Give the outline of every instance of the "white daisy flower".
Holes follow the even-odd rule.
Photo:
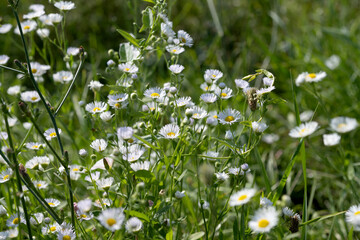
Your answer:
[[[94,80],[90,81],[90,82],[88,86],[92,91],[100,91],[101,87],[104,86],[103,84],[98,81]]]
[[[216,90],[217,88],[216,84],[211,84],[209,87],[208,83],[205,82],[201,84],[200,87],[203,91],[208,92],[212,92]]]
[[[54,6],[60,10],[64,11],[71,10],[75,8],[75,4],[73,2],[69,1],[58,1],[60,2],[55,2]]]
[[[11,127],[15,126],[17,122],[17,118],[15,117],[9,117],[8,120],[9,127]],[[4,125],[5,124],[5,120],[3,120]]]
[[[183,199],[181,198],[185,197],[185,191],[181,191],[180,193],[180,191],[176,191],[175,194],[174,194],[177,199]]]
[[[263,141],[268,144],[271,144],[279,140],[281,138],[276,134],[264,134],[262,138]]]
[[[15,96],[13,95],[16,95],[20,93],[20,91],[21,87],[18,85],[14,85],[16,86],[9,87],[7,90],[7,94]]]
[[[219,96],[222,99],[228,99],[232,97],[232,89],[231,89],[227,87],[223,89],[218,88],[215,90],[215,94]]]
[[[30,142],[25,144],[26,148],[34,150],[38,150],[42,147],[44,147],[47,145],[37,142]]]
[[[284,215],[284,216],[291,217],[295,214],[293,210],[288,207],[284,207],[282,210],[282,211]]]
[[[221,71],[214,69],[207,69],[205,72],[204,77],[205,81],[206,79],[210,79],[215,82],[223,76],[223,73]]]
[[[149,161],[145,161],[143,162],[138,162],[130,164],[131,169],[136,172],[136,171],[143,170],[149,170],[150,168],[150,163]]]
[[[258,90],[256,90],[256,95],[260,97],[261,96],[264,94],[268,93],[274,90],[275,88],[275,86],[270,86],[272,87],[262,88]]]
[[[132,217],[126,222],[125,227],[127,231],[127,232],[131,233],[135,233],[141,230],[141,229],[143,225],[141,220],[136,217]]]
[[[75,56],[79,54],[80,53],[80,49],[77,47],[68,47],[67,52],[68,55]]]
[[[163,136],[165,138],[169,139],[173,139],[178,138],[178,137],[180,134],[180,129],[178,125],[172,124],[168,124],[164,126],[163,126],[159,132],[159,134]]]
[[[240,174],[241,173],[241,169],[239,168],[229,168],[228,171],[229,174],[236,176]]]
[[[168,22],[166,23],[161,23],[161,32],[168,37],[175,37],[176,33],[173,31],[172,26],[172,22]]]
[[[115,109],[123,109],[127,107],[128,103],[127,101],[120,102],[109,100],[108,101],[109,106]]]
[[[0,205],[0,216],[7,216],[7,211],[3,205]]]
[[[95,101],[96,102],[88,103],[85,107],[86,111],[87,111],[93,114],[100,113],[104,112],[107,108],[107,104],[105,102],[101,102]]]
[[[33,180],[33,183],[37,188],[42,189],[46,189],[48,185],[48,183],[44,181],[40,180],[37,181],[36,179],[34,182]]]
[[[48,204],[50,207],[56,207],[60,205],[60,201],[56,199],[52,198],[46,198],[45,200]]]
[[[56,132],[54,128],[51,128],[47,130],[44,133],[44,135],[48,141],[52,139],[52,138],[56,138],[57,137]],[[59,135],[60,133],[61,135],[61,131],[62,132],[60,128],[58,128]]]
[[[12,27],[12,25],[10,24],[4,24],[0,25],[0,34],[4,34],[10,31]]]
[[[39,169],[39,162],[37,158],[39,157],[35,157],[26,162],[25,167],[27,169],[35,169],[35,170]]]
[[[129,63],[123,63],[118,65],[119,70],[120,70],[126,73],[136,73],[138,72],[138,68],[135,64]]]
[[[222,182],[227,180],[229,177],[230,176],[226,173],[224,172],[217,172],[219,173],[215,173],[215,175],[218,181]]]
[[[32,19],[37,18],[45,14],[45,11],[44,10],[40,10],[40,11],[29,12],[28,14],[24,14],[23,17],[23,19]]]
[[[314,122],[309,122],[301,124],[300,125],[292,129],[291,130],[289,134],[290,137],[295,138],[302,138],[310,135],[315,132],[318,128],[318,123],[313,121]]]
[[[30,222],[31,224],[36,226],[42,223],[44,219],[44,214],[42,213],[34,213],[34,216],[30,218]]]
[[[134,144],[130,146],[126,148],[127,147],[120,148],[120,150],[123,154],[123,159],[129,161],[129,162],[133,162],[137,160],[145,153],[146,149],[142,146],[138,144]]]
[[[333,70],[337,68],[339,66],[340,62],[340,57],[336,55],[334,55],[330,56],[325,62],[325,64],[329,69]]]
[[[360,231],[360,205],[352,205],[346,213],[345,212],[346,222],[347,222],[354,226],[354,230],[356,231]]]
[[[31,67],[31,71],[32,73],[35,77],[39,77],[45,74],[50,68],[50,66],[48,65],[43,65],[37,62],[31,62],[30,65]]]
[[[19,223],[21,223],[23,220],[24,216],[21,214],[16,213],[12,215],[11,215],[9,219],[7,219],[6,224],[9,227],[17,227]]]
[[[162,97],[165,97],[166,93],[164,90],[158,87],[153,87],[155,88],[152,88],[145,90],[144,95],[145,96],[149,98],[156,99],[158,99]]]
[[[36,30],[37,35],[41,38],[43,38],[41,39],[49,37],[50,33],[50,30],[45,28],[41,28],[40,30],[40,28]]]
[[[255,132],[260,133],[264,132],[268,127],[269,126],[265,123],[257,122],[252,122],[251,125],[252,123],[252,128]]]
[[[184,48],[177,45],[168,45],[167,47],[166,45],[166,50],[170,53],[177,55],[180,54],[186,50]]]
[[[246,188],[244,189],[239,191],[231,195],[229,202],[229,205],[232,206],[239,206],[245,204],[250,201],[251,198],[256,194],[256,190],[252,188]]]
[[[184,66],[177,64],[173,64],[175,65],[171,65],[169,68],[170,71],[174,74],[179,74],[184,70]]]
[[[344,133],[349,132],[355,129],[358,125],[357,120],[353,118],[345,117],[339,116],[341,117],[336,117],[330,120],[330,127],[335,131],[339,133]]]
[[[39,94],[38,95],[37,91],[26,91],[21,93],[21,100],[25,101],[23,102],[28,102],[35,103],[40,101],[41,100]]]
[[[249,222],[249,227],[256,233],[261,233],[268,232],[274,227],[277,225],[279,219],[278,218],[279,213],[276,211],[275,207],[269,206],[270,207],[262,208],[258,209],[255,213],[253,218]]]
[[[100,152],[104,151],[106,148],[108,144],[104,139],[95,139],[90,145],[90,147],[94,149],[95,151]]]
[[[17,238],[19,233],[19,229],[17,228],[13,228],[15,229],[9,229],[8,232],[8,236],[6,237],[11,238]]]
[[[193,105],[192,100],[191,102],[191,97],[187,97],[189,96],[185,97],[182,97],[177,99],[176,102],[176,106],[178,107],[189,106]]]
[[[105,207],[110,207],[112,205],[113,201],[110,199],[106,198],[102,198],[101,201],[101,203],[99,199],[98,199],[92,204],[97,207],[102,208],[102,206]]]
[[[217,98],[217,96],[213,93],[204,93],[206,94],[202,94],[200,97],[200,99],[206,103],[208,103],[208,104],[216,102]]]
[[[331,133],[333,134],[324,134],[323,137],[323,142],[325,146],[334,146],[339,144],[340,143],[341,137],[340,135],[336,133]]]
[[[98,219],[103,226],[109,230],[114,232],[115,231],[120,229],[125,219],[125,216],[122,208],[109,208],[103,211],[102,211],[98,218]]]
[[[301,73],[296,79],[295,82],[297,86],[304,82],[318,82],[322,80],[322,79],[326,77],[326,73],[325,72],[313,73],[303,72],[305,73]]]
[[[234,109],[229,109],[229,108],[219,113],[219,114],[218,118],[220,123],[224,125],[229,124],[231,124],[230,125],[239,121],[242,116],[241,116],[240,112]]]
[[[29,10],[36,12],[40,11],[44,11],[45,7],[43,4],[32,4],[29,6]]]
[[[112,177],[107,178],[99,179],[100,180],[96,181],[97,186],[105,191],[109,190],[109,189],[112,185],[114,181],[114,178]]]
[[[249,86],[249,82],[246,81],[241,79],[235,79],[235,83],[238,88],[244,89],[249,88],[250,84]]]
[[[264,207],[268,207],[273,205],[272,201],[265,197],[260,197],[260,206]]]
[[[117,129],[117,135],[119,140],[128,140],[132,138],[134,131],[132,127],[121,127]]]
[[[311,110],[306,110],[308,111],[305,111],[300,114],[300,118],[301,122],[305,122],[310,121],[314,114],[315,113]]]
[[[88,154],[88,152],[84,149],[80,149],[79,151],[79,155],[82,157],[86,157]]]
[[[44,25],[53,26],[55,22],[56,23],[60,23],[62,21],[63,17],[63,16],[57,13],[52,13],[50,14],[41,16],[39,19]]]
[[[263,80],[263,84],[266,86],[273,86],[274,82],[274,79],[273,78],[271,79],[267,77],[264,77]]]
[[[6,55],[0,55],[0,63],[1,65],[5,65],[8,61],[10,58]]]
[[[71,82],[69,81],[73,80],[73,74],[69,71],[60,71],[58,72],[54,74],[53,73],[53,78],[55,82],[64,83]]]
[[[95,181],[95,182],[100,179],[100,172],[96,171],[98,172],[91,173],[91,178],[90,176],[86,176],[85,179],[86,181],[90,182]],[[93,170],[92,168],[91,170]]]
[[[72,240],[76,238],[76,235],[73,229],[69,228],[64,228],[66,229],[60,229],[58,232],[58,240]]]
[[[6,132],[1,132],[0,130],[0,139],[5,140],[9,139],[8,138],[8,133]]]
[[[22,29],[23,34],[26,34],[30,32],[35,30],[37,28],[37,24],[36,21],[32,20],[29,20],[25,21],[20,24]],[[20,33],[19,28],[15,28],[14,32],[19,35],[20,35]]]
[[[12,169],[8,168],[7,169],[1,172],[0,175],[0,183],[4,183],[10,180],[11,176],[13,172]]]
[[[194,119],[198,120],[202,119],[207,116],[207,112],[203,108],[196,106],[193,107],[189,109],[192,113],[191,117]]]
[[[123,102],[127,100],[128,98],[128,94],[126,93],[118,93],[120,94],[116,94],[108,95],[108,99],[111,101],[118,102]]]
[[[109,111],[104,111],[106,112],[102,112],[100,115],[100,118],[105,122],[109,122],[114,116],[114,114],[113,114]]]
[[[177,38],[178,38],[181,44],[189,47],[192,47],[193,43],[193,40],[191,36],[186,32],[182,30],[179,30],[177,34]]]

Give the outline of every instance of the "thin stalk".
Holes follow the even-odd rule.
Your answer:
[[[2,68],[13,71],[19,73],[24,74],[24,72],[13,68],[2,65],[0,65],[0,68]]]
[[[62,155],[64,155],[64,151],[57,125],[54,117],[49,107],[46,102],[46,101],[39,88],[34,78],[30,63],[29,55],[28,52],[27,47],[24,36],[19,18],[17,11],[14,7],[15,6],[11,6],[13,12],[16,19],[19,30],[23,45],[27,64],[28,66],[28,73],[30,77],[30,79],[35,89],[39,95],[41,100],[43,103],[47,112],[50,117],[55,130],[60,148]]]
[[[67,91],[61,101],[54,114],[54,117],[56,117],[59,111],[64,103],[70,92],[74,84],[79,72],[81,68],[83,63],[84,63],[84,62],[83,58],[80,62],[80,63],[78,67],[71,83],[67,90]]]

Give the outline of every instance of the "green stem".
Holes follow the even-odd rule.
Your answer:
[[[24,74],[24,72],[16,69],[12,68],[2,65],[0,65],[0,68],[2,68],[16,72],[22,74]]]

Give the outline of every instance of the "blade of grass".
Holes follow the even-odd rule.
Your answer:
[[[254,148],[254,154],[255,158],[260,166],[261,166],[261,170],[265,183],[265,185],[267,193],[270,193],[271,191],[271,186],[270,181],[267,174],[264,164],[262,161],[258,148]]]

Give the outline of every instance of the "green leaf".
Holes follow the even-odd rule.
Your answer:
[[[121,43],[119,49],[119,53],[120,61],[123,62],[128,62],[140,59],[140,51],[132,45],[131,44],[127,42],[128,43]]]
[[[154,4],[156,3],[152,0],[143,0],[144,2],[148,2]]]
[[[183,203],[187,210],[189,210],[190,213],[192,218],[193,218],[194,222],[196,220],[196,216],[195,214],[193,205],[189,197],[186,194],[186,196],[182,198]]]
[[[135,172],[135,176],[137,177],[148,178],[152,179],[150,178],[155,178],[154,174],[151,172],[147,170],[139,170]]]
[[[238,225],[238,221],[236,217],[235,220],[233,224],[233,238],[234,240],[238,240],[239,232]]]
[[[117,29],[118,32],[127,40],[135,46],[139,48],[140,48],[139,42],[137,41],[140,41],[136,39],[128,33],[127,32],[120,29]]]
[[[201,238],[206,234],[202,231],[200,232],[195,233],[191,235],[190,235],[188,239],[191,240],[196,240]]]
[[[139,218],[148,222],[150,222],[150,220],[148,216],[142,213],[136,211],[130,210],[130,211],[128,210],[126,211],[129,215]]]
[[[133,134],[133,136],[145,144],[151,148],[155,151],[158,149],[160,148],[156,147],[149,142],[147,141],[143,138],[135,134]]]
[[[169,231],[166,235],[166,240],[172,240],[173,238],[173,232],[171,228],[170,229]]]
[[[320,221],[333,217],[346,213],[346,211],[341,211],[343,212],[339,212],[327,215],[320,217],[315,218],[308,221],[300,224],[300,226],[304,226],[312,223]]]
[[[152,28],[153,24],[153,12],[151,8],[149,7],[147,7],[142,13],[142,22],[143,24],[139,32],[143,32],[145,30],[149,28]]]

